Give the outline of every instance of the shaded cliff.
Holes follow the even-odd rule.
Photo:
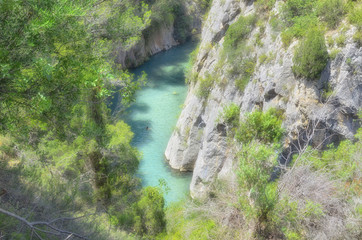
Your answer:
[[[115,58],[115,62],[122,65],[125,68],[131,68],[139,66],[143,63],[150,57],[162,51],[167,50],[177,45],[197,36],[201,31],[202,21],[202,17],[208,7],[208,1],[204,1],[204,4],[199,4],[199,1],[195,0],[189,0],[181,2],[171,0],[165,3],[169,4],[170,12],[163,13],[153,12],[153,8],[156,3],[150,6],[152,13],[150,25],[144,30],[140,39],[135,44],[130,47],[121,46],[117,46],[114,51]]]

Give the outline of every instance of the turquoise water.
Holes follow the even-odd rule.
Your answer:
[[[175,126],[187,93],[187,88],[185,84],[184,70],[188,62],[188,56],[195,47],[195,43],[187,43],[151,57],[146,63],[132,71],[137,76],[143,71],[147,73],[148,77],[147,85],[136,94],[136,102],[129,108],[126,121],[131,126],[132,130],[135,134],[133,142],[133,146],[137,147],[141,151],[143,155],[138,171],[138,175],[142,180],[142,186],[157,186],[160,179],[164,179],[169,189],[168,194],[165,195],[166,203],[174,202],[183,198],[189,193],[189,186],[191,178],[191,174],[178,172],[171,169],[165,160],[164,153],[169,139]]]

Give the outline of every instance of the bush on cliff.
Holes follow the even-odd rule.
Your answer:
[[[320,30],[315,28],[310,30],[297,48],[294,54],[293,61],[294,64],[292,68],[294,73],[297,77],[304,77],[310,79],[316,79],[320,77],[322,71],[326,66],[329,58],[324,36],[323,32]]]

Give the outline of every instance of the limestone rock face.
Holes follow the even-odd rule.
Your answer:
[[[166,22],[150,29],[141,38],[136,44],[129,49],[126,50],[120,46],[115,51],[115,62],[122,65],[123,68],[131,68],[136,67],[142,64],[150,57],[162,51],[167,50],[179,44],[177,28],[178,21],[182,21],[175,16],[175,19],[173,23],[168,23]],[[181,26],[188,29],[184,29],[187,38],[193,37],[201,32],[202,21],[201,18],[205,11],[204,7],[200,6],[199,2],[195,0],[182,0],[182,5],[185,17],[189,20],[188,26]]]
[[[117,54],[116,59],[116,63],[120,64],[124,67],[127,68],[139,66],[141,64],[149,57],[158,53],[164,50],[167,50],[174,46],[175,46],[179,43],[173,38],[174,27],[168,24],[164,24],[151,33],[146,37],[142,36],[139,42],[134,46],[127,50],[122,49],[121,47],[116,50]]]
[[[271,57],[263,63],[257,62],[255,71],[243,93],[235,86],[234,79],[227,77],[226,66],[216,67],[221,57],[225,33],[230,25],[241,15],[247,15],[255,12],[253,4],[240,0],[214,0],[207,19],[203,25],[200,47],[196,62],[193,68],[199,77],[211,76],[215,82],[206,100],[196,95],[200,82],[190,83],[188,94],[181,114],[167,147],[165,155],[172,168],[178,169],[182,171],[194,171],[190,188],[192,197],[204,197],[208,192],[210,184],[218,178],[235,178],[233,170],[236,166],[235,150],[228,142],[226,135],[226,128],[219,116],[224,106],[233,102],[241,108],[241,117],[246,113],[258,109],[265,111],[271,108],[281,109],[286,114],[282,125],[286,129],[287,135],[291,135],[314,119],[324,124],[326,130],[340,139],[347,138],[352,138],[358,126],[357,113],[362,107],[362,50],[353,42],[352,37],[356,30],[352,25],[346,33],[346,44],[340,50],[335,59],[329,61],[319,80],[312,81],[295,77],[292,71],[294,50],[298,42],[293,42],[288,48],[284,48],[281,39],[280,33],[273,31],[270,25],[266,24],[261,46],[254,44],[256,34],[260,29],[256,26],[247,42],[254,47],[253,53],[256,60],[263,54]],[[328,84],[333,93],[328,99],[322,95]],[[316,134],[314,145],[321,144]],[[272,11],[277,12],[280,1]],[[331,32],[331,36],[335,37],[339,34]]]

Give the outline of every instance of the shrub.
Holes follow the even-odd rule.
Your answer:
[[[223,111],[222,116],[223,119],[226,124],[232,127],[234,127],[238,126],[239,122],[240,112],[240,108],[234,103],[224,107]]]
[[[244,58],[241,63],[238,64],[241,64],[237,66],[233,66],[232,70],[228,72],[235,75],[239,75],[239,77],[235,80],[235,84],[238,88],[240,91],[244,91],[244,90],[253,74],[255,69],[256,63],[254,59],[250,58]]]
[[[224,43],[224,50],[228,58],[230,58],[230,62],[232,62],[234,57],[240,53],[245,47],[245,41],[247,37],[248,37],[256,23],[257,19],[255,15],[250,15],[245,17],[241,16],[237,21],[230,26],[226,33]]]
[[[330,53],[330,57],[333,61],[335,59],[340,52],[342,50],[338,49],[332,49]]]
[[[269,12],[274,7],[276,0],[258,0],[255,2],[255,6],[258,11],[267,12]]]
[[[278,142],[281,138],[283,133],[283,129],[281,127],[282,122],[281,118],[281,114],[274,109],[271,109],[264,113],[264,112],[260,111],[256,111],[246,115],[245,121],[241,122],[240,126],[236,133],[236,139],[243,143],[250,143],[253,139],[257,139],[261,141],[266,143],[271,142]]]
[[[269,54],[261,54],[259,57],[259,64],[261,65],[265,63],[269,63],[274,59],[276,55],[271,52],[267,53]]]
[[[362,45],[362,31],[357,31],[354,35],[353,37],[353,41],[357,44],[357,47],[361,47]]]
[[[356,137],[359,141],[353,143],[349,140],[342,141],[337,148],[330,146],[330,149],[323,152],[322,154],[316,151],[315,150],[309,159],[311,161],[313,169],[328,169],[330,173],[332,173],[333,178],[337,178],[342,180],[346,182],[352,182],[354,178],[358,176],[358,166],[357,162],[362,151],[362,129],[359,130]]]
[[[284,47],[288,47],[291,43],[292,42],[294,37],[292,32],[290,31],[283,31],[281,35],[281,39]]]
[[[266,236],[270,230],[268,222],[270,222],[269,216],[277,203],[278,199],[276,184],[270,181],[270,175],[276,162],[277,158],[276,148],[273,146],[265,145],[256,141],[244,146],[239,154],[239,167],[237,173],[240,193],[238,193],[239,197],[240,207],[245,215],[246,219],[250,219],[256,221],[256,233],[258,237],[255,239],[266,239],[262,236]]]
[[[333,47],[335,43],[333,37],[332,36],[328,36],[327,39],[327,43],[329,47]]]
[[[315,79],[319,77],[322,71],[325,67],[328,61],[328,54],[323,33],[317,29],[311,29],[308,33],[306,37],[302,41],[299,46],[296,50],[294,54],[293,61],[294,65],[293,66],[293,71],[296,76],[301,77],[305,77],[311,79]]]
[[[294,38],[299,38],[305,36],[309,29],[316,27],[320,24],[315,11],[317,0],[290,0],[285,3],[282,7],[281,15],[284,22],[287,28],[283,31],[282,36],[282,40],[284,47],[288,47]]]
[[[207,97],[208,97],[212,87],[214,83],[214,81],[211,75],[210,74],[206,74],[205,78],[200,78],[199,81],[200,82],[196,94],[199,98],[202,98],[207,99]]]
[[[256,23],[257,19],[255,15],[250,15],[245,17],[241,16],[235,23],[231,25],[226,33],[224,43],[224,47],[223,58],[227,59],[227,62],[230,64],[230,68],[227,73],[232,76],[236,76],[235,85],[242,91],[243,91],[254,71],[255,67],[255,59],[249,56],[251,51],[250,47],[246,45],[246,41]]]
[[[185,73],[185,80],[187,84],[190,84],[196,81],[197,79],[198,73],[193,71],[193,67],[196,62],[198,54],[200,50],[200,44],[198,44],[196,48],[189,54],[189,58],[187,66],[184,71]]]
[[[277,17],[279,16],[273,15],[272,15],[270,19],[270,24],[271,26],[273,31],[275,32],[279,32],[281,30],[282,26],[282,21]]]
[[[327,23],[329,28],[335,28],[339,23],[343,16],[345,11],[343,10],[345,9],[344,2],[343,0],[322,0],[318,7],[318,14],[321,18],[321,19]]]
[[[284,31],[283,31],[281,36],[284,47],[288,47],[294,38],[300,38],[306,35],[307,32],[312,28],[313,28],[317,27],[319,22],[317,17],[313,15],[308,15],[304,16],[296,17],[292,26],[291,26]]]
[[[262,35],[259,31],[256,35],[255,33],[255,44],[260,47],[264,46],[263,45],[262,39]]]
[[[267,12],[271,10],[274,7],[276,0],[257,0],[255,3],[255,5],[258,10]]]
[[[344,47],[345,45],[346,37],[342,32],[336,39],[337,46],[340,47]]]
[[[353,5],[352,4],[352,8],[348,16],[348,18],[350,23],[356,25],[356,27],[360,30],[362,30],[362,4],[356,5],[357,3]]]
[[[317,0],[288,0],[282,7],[282,16],[287,25],[291,26],[294,24],[295,20],[299,17],[311,14],[313,11],[313,9]]]
[[[165,228],[166,224],[165,220],[164,205],[164,199],[159,189],[155,187],[147,187],[142,190],[142,194],[140,200],[133,206],[134,216],[134,229],[138,234],[143,235],[155,235],[161,233]]]
[[[269,57],[265,54],[263,54],[259,56],[259,63],[262,64],[265,62],[266,62],[266,61],[268,58]]]

